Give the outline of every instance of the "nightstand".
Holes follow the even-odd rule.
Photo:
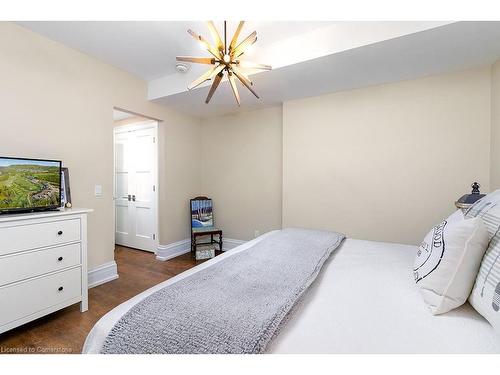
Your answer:
[[[475,182],[471,185],[472,189],[472,190],[471,194],[466,194],[461,197],[455,202],[455,206],[459,209],[460,209],[465,213],[474,203],[486,195],[480,193],[479,189],[480,185],[476,182]]]
[[[472,204],[464,203],[462,203],[456,200],[455,205],[457,209],[461,209],[464,213],[466,212],[468,208],[472,206]]]

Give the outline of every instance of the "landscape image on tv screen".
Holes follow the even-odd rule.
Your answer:
[[[0,158],[0,210],[27,209],[32,209],[48,207],[59,206],[60,202],[60,162],[56,161],[45,161],[18,159]]]

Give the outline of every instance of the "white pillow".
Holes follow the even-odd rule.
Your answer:
[[[491,323],[496,330],[500,333],[500,189],[487,195],[474,204],[466,213],[466,218],[471,217],[480,217],[487,227],[490,241],[480,266],[474,287],[470,296],[469,301],[474,308]]]
[[[488,245],[488,234],[485,226],[480,218],[465,219],[461,211],[456,211],[440,224],[431,230],[427,235],[418,250],[414,266],[414,276],[424,300],[432,314],[442,314],[460,306],[467,300],[474,284],[482,258]]]

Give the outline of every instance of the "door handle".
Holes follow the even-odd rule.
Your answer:
[[[130,200],[131,202],[131,195],[130,194],[127,196],[129,202]]]
[[[136,202],[134,201],[136,201],[136,196],[134,195],[132,195],[132,201]]]

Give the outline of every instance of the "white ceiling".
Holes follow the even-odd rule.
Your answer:
[[[187,32],[190,28],[201,34],[209,36],[205,22],[197,21],[86,21],[33,21],[16,23],[44,36],[95,57],[107,63],[127,71],[147,81],[157,78],[176,73],[175,66],[176,56],[183,55],[204,55],[199,46]],[[258,43],[260,47],[271,44],[283,38],[299,34],[332,24],[332,22],[247,22],[244,27],[242,38],[254,30],[258,30]],[[232,35],[238,22],[228,22],[228,35]],[[224,22],[215,22],[221,33]]]
[[[237,107],[227,82],[222,82],[209,105],[204,103],[208,90],[207,85],[188,92],[186,86],[198,75],[206,70],[206,66],[193,65],[187,74],[175,72],[175,55],[204,56],[203,52],[186,31],[188,27],[208,37],[206,26],[203,22],[170,22],[20,22],[27,28],[128,71],[149,82],[149,99],[195,116],[205,117],[270,106],[290,100],[372,85],[411,79],[489,64],[500,58],[500,22],[272,22],[246,23],[243,35],[257,29],[258,39],[253,55],[247,59],[273,65],[273,71],[251,75],[261,99],[254,98],[245,88],[241,87],[242,107]],[[231,22],[227,35],[232,35],[236,22]]]

